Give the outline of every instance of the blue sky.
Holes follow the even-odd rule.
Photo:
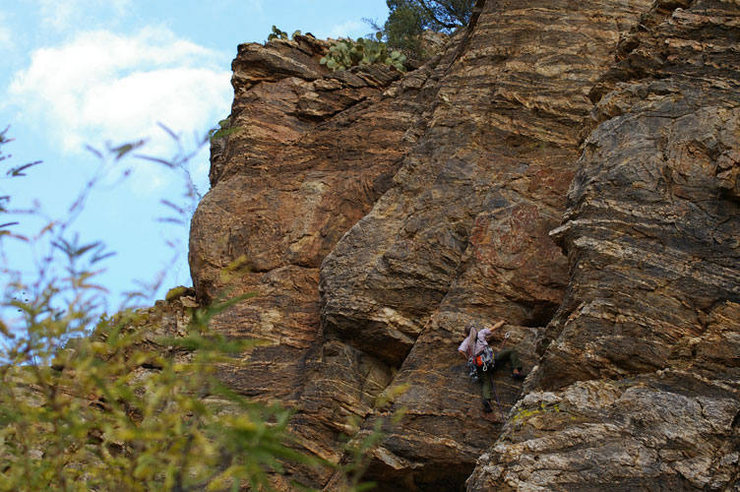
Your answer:
[[[188,201],[183,196],[185,179],[162,166],[131,158],[118,162],[98,157],[86,147],[100,150],[145,138],[146,144],[135,152],[139,154],[169,158],[178,147],[161,125],[175,132],[184,151],[193,150],[204,133],[229,114],[232,97],[230,64],[241,42],[264,42],[273,24],[290,33],[297,29],[322,37],[361,36],[371,32],[363,17],[382,22],[387,16],[385,0],[284,0],[276,3],[265,0],[184,1],[158,0],[21,0],[5,3],[0,12],[0,130],[10,124],[9,136],[15,139],[2,150],[12,155],[11,166],[38,160],[44,163],[28,171],[25,177],[14,179],[0,178],[0,195],[11,194],[13,208],[37,207],[44,219],[23,216],[14,231],[32,237],[49,221],[65,217],[76,196],[93,176],[101,175],[73,227],[84,241],[102,240],[116,255],[107,261],[99,282],[111,291],[110,311],[115,310],[122,292],[137,288],[135,281],[151,282],[161,270],[166,276],[157,298],[173,285],[191,285],[187,263],[187,225],[165,224],[157,219],[171,215],[169,209],[159,203],[162,198],[186,207]],[[17,242],[5,240],[2,244],[3,261],[10,267],[32,275],[35,255]],[[207,192],[208,152],[207,145],[189,163],[188,169],[199,192]]]

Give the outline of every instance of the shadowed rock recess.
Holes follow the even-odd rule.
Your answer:
[[[444,52],[408,75],[375,65],[331,74],[319,62],[329,44],[309,37],[241,45],[233,65],[234,106],[211,150],[211,188],[192,219],[189,262],[199,302],[249,292],[258,294],[215,318],[213,328],[234,337],[258,338],[265,341],[222,375],[238,391],[264,401],[278,400],[297,409],[292,425],[304,450],[338,463],[346,436],[365,435],[381,418],[387,434],[373,453],[365,478],[379,483],[379,490],[733,490],[740,478],[740,259],[738,214],[740,151],[740,5],[732,0],[478,1],[470,26],[452,36]],[[507,320],[493,346],[518,349],[529,374],[523,386],[499,369],[495,379],[500,406],[488,419],[481,413],[480,387],[469,381],[456,348],[469,321],[488,322]],[[286,478],[331,491],[343,486],[330,472],[296,468]],[[403,409],[399,423],[388,422]]]

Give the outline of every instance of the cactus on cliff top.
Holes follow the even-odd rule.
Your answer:
[[[406,57],[399,51],[389,51],[387,45],[379,40],[375,40],[364,38],[359,38],[355,41],[348,39],[342,39],[335,42],[330,46],[329,53],[320,60],[320,64],[324,64],[333,71],[344,70],[354,66],[364,66],[374,64],[382,64],[393,67],[402,72],[406,70],[404,64]]]

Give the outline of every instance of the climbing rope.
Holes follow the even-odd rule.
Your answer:
[[[505,420],[505,416],[504,413],[503,408],[500,402],[494,381],[493,375],[493,371],[492,370],[489,374],[490,381],[492,390],[498,407],[501,415],[502,420],[502,424]]]
[[[499,399],[495,384],[494,382],[493,371],[489,371],[489,376],[492,390],[498,407],[502,418],[502,424],[505,419],[504,411]],[[501,351],[505,345],[507,340],[510,336],[510,332],[508,330],[505,334],[504,340],[498,350]]]

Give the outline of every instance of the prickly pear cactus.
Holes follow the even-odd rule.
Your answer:
[[[342,39],[332,44],[327,55],[320,60],[321,64],[325,64],[331,71],[344,70],[354,66],[362,66],[374,64],[383,64],[393,67],[404,73],[405,69],[404,64],[406,60],[406,56],[397,51],[389,51],[386,44],[379,40],[375,40],[364,38],[358,38],[355,42],[350,39]]]
[[[272,25],[271,32],[268,36],[267,40],[270,41],[277,39],[287,40],[288,38],[287,34],[286,32],[281,30],[274,25]]]

